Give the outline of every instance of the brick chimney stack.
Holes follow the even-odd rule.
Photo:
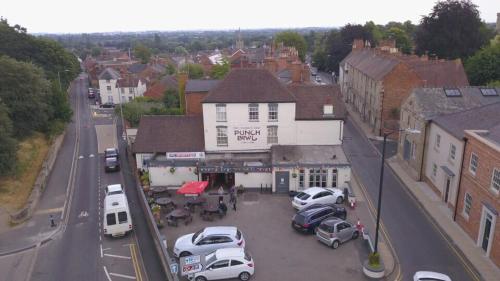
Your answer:
[[[302,82],[302,64],[298,61],[294,61],[291,66],[292,78],[292,83],[296,84]]]
[[[364,40],[362,39],[354,39],[352,45],[352,50],[360,50],[364,48]]]
[[[277,71],[277,64],[274,58],[270,57],[266,57],[264,60],[264,68],[272,73],[276,73]]]

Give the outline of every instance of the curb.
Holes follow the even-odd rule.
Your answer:
[[[62,224],[59,224],[57,229],[51,234],[48,237],[41,240],[33,243],[33,244],[15,249],[2,252],[0,252],[0,257],[8,256],[11,255],[21,253],[36,247],[40,244],[40,245],[44,245],[49,242],[53,240],[53,237],[61,232]]]

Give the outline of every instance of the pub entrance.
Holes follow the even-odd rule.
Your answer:
[[[208,188],[210,189],[217,190],[221,185],[227,191],[230,187],[235,185],[235,177],[234,173],[202,173],[202,180],[204,181],[208,181],[209,183]]]

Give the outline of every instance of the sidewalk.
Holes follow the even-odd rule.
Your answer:
[[[459,248],[459,256],[465,256],[468,260],[476,269],[484,280],[489,281],[497,281],[500,275],[500,269],[490,260],[485,256],[483,251],[475,245],[473,240],[463,231],[461,227],[452,220],[452,212],[446,207],[444,202],[434,194],[426,183],[414,181],[405,171],[397,161],[395,156],[387,161],[388,164],[407,188],[407,189],[416,199],[429,216],[441,230],[453,243],[450,247]]]

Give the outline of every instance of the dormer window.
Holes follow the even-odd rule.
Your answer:
[[[323,115],[333,115],[334,111],[333,113],[333,105],[331,104],[325,104],[323,107]]]

